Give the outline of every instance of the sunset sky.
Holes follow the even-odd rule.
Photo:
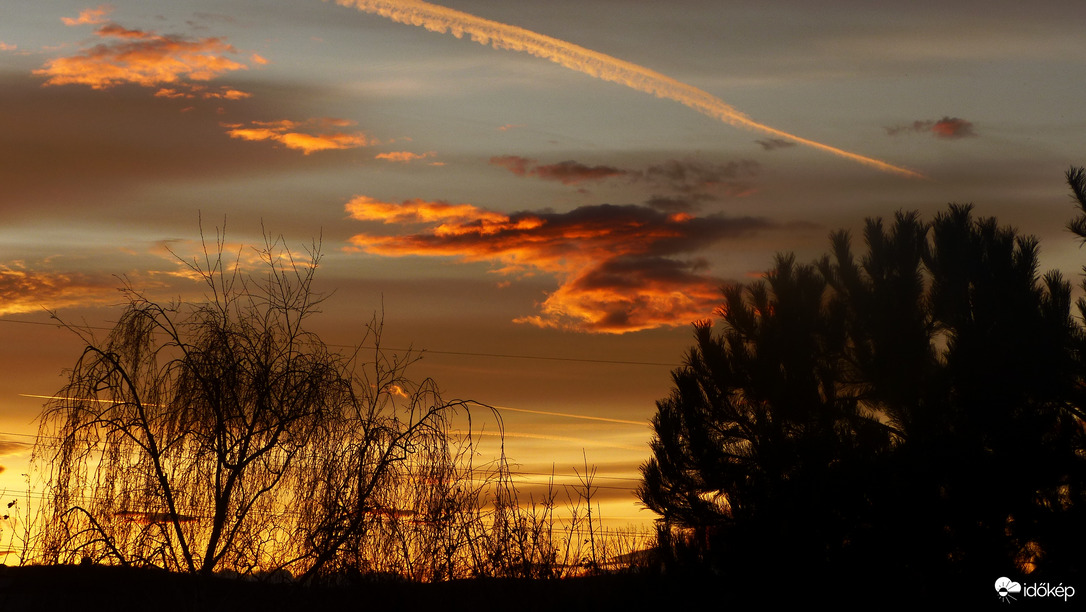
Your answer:
[[[281,233],[292,250],[322,240],[318,289],[331,295],[313,326],[328,343],[349,347],[363,341],[365,323],[383,307],[386,347],[426,350],[413,375],[434,378],[447,396],[503,407],[507,452],[534,483],[553,470],[564,483],[587,461],[595,466],[608,520],[617,525],[652,519],[632,498],[639,464],[648,458],[649,420],[692,339],[690,321],[711,316],[722,285],[757,278],[778,251],[792,250],[805,262],[824,252],[832,229],[860,227],[864,218],[917,208],[928,218],[951,202],[973,202],[977,212],[1041,237],[1043,264],[1076,278],[1086,256],[1063,227],[1073,214],[1062,172],[1085,162],[1086,4],[1080,2],[773,2],[606,0],[450,0],[438,6],[408,1],[233,0],[117,1],[104,5],[54,0],[0,5],[0,432],[0,489],[18,487],[41,398],[58,390],[82,347],[73,333],[50,326],[49,309],[68,322],[107,328],[120,312],[122,279],[156,299],[201,299],[202,291],[178,260],[200,253],[200,224],[212,241],[219,227],[233,250]]]

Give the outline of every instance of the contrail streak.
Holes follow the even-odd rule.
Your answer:
[[[624,85],[633,89],[678,102],[730,125],[760,132],[842,157],[879,170],[914,178],[926,178],[922,174],[905,168],[788,133],[757,122],[711,94],[641,66],[564,41],[515,26],[501,23],[419,0],[335,0],[341,6],[352,6],[362,11],[384,17],[400,23],[419,26],[438,33],[450,33],[459,38],[466,35],[480,44],[527,53],[594,77]]]
[[[516,408],[505,406],[496,406],[471,402],[483,407],[496,409],[500,411],[509,411],[550,416],[555,416],[567,418],[598,421],[612,423],[633,425],[647,427],[650,425],[649,420],[639,421],[582,415],[566,413]]]

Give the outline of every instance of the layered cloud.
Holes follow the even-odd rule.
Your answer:
[[[94,277],[80,273],[67,273],[41,272],[15,268],[0,264],[0,316],[55,309],[79,305],[98,305],[119,302],[117,287],[119,283],[117,279],[112,277]]]
[[[105,41],[85,49],[74,55],[51,60],[33,74],[46,78],[45,85],[81,84],[96,89],[105,89],[125,84],[134,84],[146,87],[160,87],[165,85],[182,86],[192,81],[205,82],[229,72],[248,69],[248,65],[235,59],[239,51],[220,38],[187,39],[179,36],[158,34],[152,31],[130,29],[104,20],[109,8],[105,6],[84,11],[76,18],[64,18],[66,25],[98,25],[94,34]]]
[[[967,137],[973,137],[977,135],[971,122],[960,118],[945,116],[939,120],[917,120],[910,124],[887,127],[885,129],[888,135],[895,136],[903,134],[916,133],[929,134],[935,137],[945,139],[955,139]]]
[[[358,148],[378,143],[362,132],[342,130],[356,124],[352,121],[334,118],[317,118],[300,122],[286,119],[275,121],[253,121],[248,124],[222,124],[230,137],[250,141],[270,141],[279,143],[289,149],[300,150],[306,155],[319,151]]]
[[[113,10],[112,5],[100,5],[100,7],[84,9],[76,18],[62,17],[61,20],[66,26],[90,25],[105,23],[107,17]]]
[[[628,183],[639,183],[647,185],[656,192],[647,203],[662,210],[674,212],[694,210],[702,202],[714,200],[721,196],[740,196],[750,194],[753,189],[751,182],[762,169],[757,162],[745,160],[722,163],[710,163],[694,159],[672,159],[640,170],[626,169],[608,165],[590,165],[571,160],[550,164],[542,164],[536,160],[515,155],[493,156],[489,163],[506,169],[517,176],[538,178],[576,186],[589,182],[618,179]]]
[[[19,442],[0,438],[0,456],[15,455],[23,453],[30,449],[30,445],[23,442]]]
[[[667,214],[647,206],[598,205],[581,207],[568,212],[520,212],[507,215],[466,204],[416,200],[394,203],[359,195],[346,205],[347,213],[356,220],[411,227],[407,234],[360,233],[349,240],[355,250],[385,256],[440,256],[494,264],[496,273],[507,275],[549,274],[557,278],[560,286],[539,305],[539,313],[522,317],[516,321],[541,326],[593,332],[618,333],[685,324],[710,315],[718,303],[721,280],[706,274],[707,263],[695,254],[721,240],[746,235],[771,227],[767,221],[757,218],[729,218],[718,215],[697,217],[684,213]]]

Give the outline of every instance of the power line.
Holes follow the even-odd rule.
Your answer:
[[[628,365],[675,368],[681,365],[676,363],[609,359],[599,359],[557,356],[504,353],[497,353],[466,351],[457,351],[430,349],[418,349],[411,347],[387,347],[361,346],[338,344],[327,344],[327,346],[354,350],[354,349],[381,350],[439,355],[480,357],[506,359],[517,359],[596,364],[607,365]],[[0,323],[10,323],[47,326],[62,328],[61,324],[49,322],[0,318]],[[75,328],[104,331],[113,331],[110,327],[82,325]]]

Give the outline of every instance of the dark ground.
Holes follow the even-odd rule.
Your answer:
[[[620,574],[557,580],[478,579],[435,584],[415,584],[400,582],[371,582],[345,587],[309,587],[167,573],[161,570],[95,566],[50,566],[0,567],[0,612],[30,612],[67,610],[152,611],[156,612],[358,610],[362,611],[467,610],[545,610],[559,612],[622,610],[698,610],[808,608],[884,610],[936,606],[940,608],[1021,610],[1035,608],[1073,610],[1086,601],[1086,583],[1072,601],[1030,601],[1021,597],[1007,604],[995,597],[994,578],[957,579],[940,584],[926,584],[884,576],[775,576],[772,580],[738,579],[721,576],[680,577],[655,574]]]

